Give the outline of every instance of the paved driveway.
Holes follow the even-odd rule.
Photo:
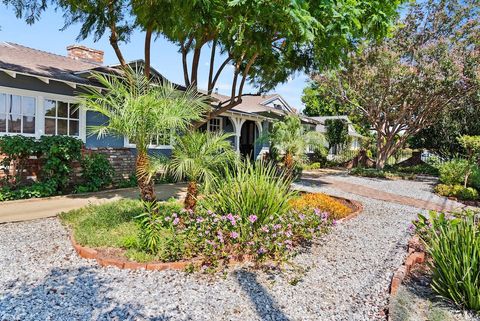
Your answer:
[[[129,188],[85,194],[60,196],[47,198],[11,201],[5,202],[0,202],[0,223],[24,221],[55,216],[60,213],[83,207],[90,204],[100,204],[126,198],[136,199],[139,195],[138,188]],[[158,199],[165,200],[172,197],[181,198],[184,194],[186,189],[184,184],[164,184],[155,186]]]

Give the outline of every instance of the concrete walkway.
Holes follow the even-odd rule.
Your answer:
[[[136,199],[140,196],[137,188],[128,188],[92,193],[51,197],[47,198],[0,202],[0,223],[24,221],[55,216],[60,213],[83,207],[92,204],[100,204],[126,198]],[[183,184],[162,184],[156,186],[156,192],[159,200],[166,200],[172,197],[177,198],[183,198],[187,187]]]
[[[302,176],[302,181],[317,186],[328,186],[346,192],[351,193],[365,197],[414,207],[421,209],[437,211],[446,211],[451,212],[460,210],[466,208],[466,205],[446,199],[444,202],[440,203],[429,200],[419,199],[387,192],[377,189],[358,184],[341,181],[336,179],[327,173],[322,173],[319,175],[308,173]]]

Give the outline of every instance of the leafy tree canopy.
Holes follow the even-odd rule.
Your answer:
[[[341,0],[335,1],[313,0],[186,0],[179,1],[167,0],[101,0],[97,1],[83,0],[54,0],[53,5],[64,13],[66,27],[75,23],[83,24],[78,37],[82,39],[92,35],[96,40],[107,34],[121,64],[126,64],[118,42],[128,42],[133,29],[145,31],[145,50],[146,72],[148,76],[150,59],[150,45],[153,35],[162,35],[177,45],[182,56],[185,85],[196,87],[198,83],[200,55],[209,46],[210,64],[208,71],[208,92],[212,93],[219,76],[227,65],[232,65],[234,69],[231,84],[231,96],[228,101],[220,102],[218,108],[210,113],[208,119],[234,107],[240,103],[244,85],[248,81],[261,91],[268,91],[298,71],[322,70],[327,66],[335,66],[362,39],[378,39],[388,34],[393,18],[397,16],[397,9],[402,0],[385,1],[381,0]],[[28,19],[34,11],[33,22],[46,5],[46,0],[4,0],[4,3],[13,5],[17,10],[17,16]],[[216,56],[218,51],[223,52],[220,63]]]
[[[325,88],[328,96],[349,107],[364,118],[376,132],[378,157],[377,168],[382,168],[388,158],[406,143],[407,139],[437,121],[444,111],[464,107],[471,97],[477,93],[479,86],[479,61],[478,40],[480,39],[479,8],[476,0],[458,1],[429,0],[412,4],[391,38],[387,38],[378,43],[366,42],[359,52],[353,52],[339,69],[317,74],[314,78]]]

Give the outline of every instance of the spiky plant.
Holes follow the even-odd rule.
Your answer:
[[[92,88],[87,89],[85,94],[81,94],[87,110],[96,112],[107,117],[108,121],[101,125],[88,127],[90,134],[95,134],[99,137],[107,135],[118,135],[126,137],[131,142],[136,144],[137,153],[136,162],[137,178],[142,200],[152,202],[156,200],[153,181],[150,175],[144,175],[149,172],[150,162],[147,152],[148,147],[159,135],[163,135],[167,132],[185,130],[192,122],[199,121],[208,108],[205,97],[192,90],[180,91],[164,80],[160,81],[148,79],[141,72],[125,69],[122,76],[113,75],[95,74],[94,78],[101,84],[104,89],[100,91]]]

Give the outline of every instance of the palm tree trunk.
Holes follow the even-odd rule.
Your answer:
[[[291,172],[293,171],[294,165],[294,161],[292,153],[288,152],[287,152],[284,157],[284,165],[287,170]]]
[[[196,182],[191,180],[188,184],[187,190],[187,194],[185,199],[184,204],[185,209],[190,210],[194,210],[196,205],[198,193],[198,187]]]
[[[156,202],[156,193],[155,195],[153,180],[149,180],[145,175],[138,175],[138,169],[144,169],[149,166],[149,162],[148,155],[144,152],[139,152],[137,156],[136,162],[137,174],[138,185],[140,192],[142,200],[148,202]]]

